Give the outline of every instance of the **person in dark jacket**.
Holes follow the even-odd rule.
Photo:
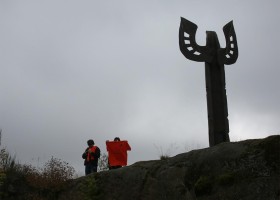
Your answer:
[[[85,175],[87,175],[94,172],[97,172],[98,160],[100,156],[100,149],[96,146],[94,146],[94,141],[91,139],[87,141],[88,146],[85,151],[82,155],[83,160],[84,158],[85,171]]]

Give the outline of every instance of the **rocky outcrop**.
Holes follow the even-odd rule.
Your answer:
[[[263,139],[245,140],[247,141],[223,143],[210,148],[195,150],[185,153],[163,160],[146,161],[138,162],[130,166],[115,170],[101,172],[73,180],[68,186],[66,190],[61,193],[59,199],[62,200],[77,199],[81,200],[85,199],[120,200],[174,200],[251,200],[280,200],[280,135],[275,135]]]

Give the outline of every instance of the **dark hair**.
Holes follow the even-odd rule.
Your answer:
[[[120,141],[120,138],[119,137],[115,137],[114,140],[115,141]]]
[[[87,144],[90,145],[94,145],[94,141],[91,139],[87,141]]]

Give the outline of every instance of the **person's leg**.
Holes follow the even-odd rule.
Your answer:
[[[85,164],[85,175],[87,175],[91,173],[91,167],[88,163],[86,166]]]
[[[97,166],[92,165],[91,167],[91,171],[92,173],[97,172]]]
[[[108,169],[112,170],[113,169],[117,169],[123,167],[121,166],[112,166]]]

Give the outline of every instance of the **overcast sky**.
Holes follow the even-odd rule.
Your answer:
[[[139,1],[127,0],[105,0],[101,1],[89,0],[49,0],[45,1],[33,0],[0,0],[0,127],[2,131],[2,147],[6,147],[11,153],[15,153],[21,163],[38,163],[48,160],[53,156],[69,162],[81,174],[84,170],[81,155],[86,147],[86,140],[93,139],[102,152],[106,153],[105,140],[111,140],[116,136],[128,141],[132,149],[129,153],[128,163],[132,164],[138,161],[158,159],[161,153],[167,153],[172,156],[193,149],[209,147],[204,63],[187,60],[179,50],[178,34],[181,16],[199,25],[196,40],[199,45],[205,45],[207,30],[216,31],[221,47],[226,47],[222,27],[233,19],[239,50],[239,58],[234,65],[225,65],[230,134],[231,142],[254,138],[261,138],[280,133],[280,78],[280,57],[279,53],[280,41],[279,13],[280,0],[215,0],[211,1],[195,0],[143,0]]]

